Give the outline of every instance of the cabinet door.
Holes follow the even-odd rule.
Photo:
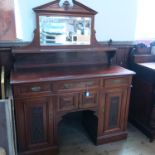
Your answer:
[[[122,131],[124,128],[125,119],[126,107],[125,109],[127,102],[127,89],[123,88],[117,88],[115,89],[107,89],[105,93],[103,98],[102,99],[102,118],[103,127],[102,131],[105,135],[106,134],[114,132]]]
[[[53,144],[53,108],[52,101],[50,97],[43,97],[39,98],[27,99],[15,101],[16,115],[17,134],[18,138],[19,150],[21,151],[34,148],[39,148],[46,147]]]

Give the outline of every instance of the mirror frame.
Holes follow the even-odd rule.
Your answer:
[[[58,0],[56,0],[38,7],[37,7],[33,9],[36,15],[36,29],[34,35],[33,44],[32,42],[33,46],[41,48],[54,48],[52,49],[59,48],[61,49],[66,48],[74,48],[78,46],[78,48],[91,47],[95,44],[97,43],[95,35],[94,24],[94,16],[95,16],[97,12],[78,2],[74,0],[73,0],[74,6],[66,9],[64,7],[60,7],[59,4],[60,1]],[[39,20],[40,16],[63,17],[71,17],[90,18],[91,22],[90,37],[90,44],[72,44],[48,46],[40,45],[40,25]]]
[[[83,17],[65,16],[47,16],[40,15],[39,18],[39,30],[40,46],[56,46],[75,45],[90,45],[91,43],[91,18],[89,17]]]

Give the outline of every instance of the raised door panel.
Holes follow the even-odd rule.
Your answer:
[[[125,114],[125,110],[127,99],[127,89],[121,88],[117,89],[110,89],[106,91],[103,101],[104,102],[102,107],[103,119],[103,130],[102,130],[104,134],[106,134],[121,131],[124,129]]]
[[[19,151],[23,151],[28,149],[41,148],[49,146],[53,144],[53,108],[52,101],[50,97],[40,97],[42,98],[38,98],[28,99],[16,101],[16,106],[18,106],[18,110],[21,109],[22,111],[16,111],[17,115],[15,115],[19,118],[16,118],[17,122],[16,121],[17,127],[21,127],[24,129],[22,129],[22,133],[19,133],[17,131],[18,139],[19,149],[22,149]],[[23,143],[21,143],[21,141],[26,141]],[[20,129],[18,130],[21,132]],[[24,146],[20,146],[23,145],[24,143]],[[20,112],[20,116],[19,114]],[[21,119],[22,117],[22,121]]]
[[[99,94],[97,90],[89,90],[91,91],[86,91],[81,94],[80,97],[79,108],[90,108],[97,107],[98,103]]]
[[[58,98],[57,109],[60,113],[60,111],[65,111],[78,109],[79,96],[78,93],[63,93],[65,94],[58,95]]]

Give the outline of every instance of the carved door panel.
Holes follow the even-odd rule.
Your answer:
[[[40,98],[35,98],[31,99],[19,100],[15,102],[16,110],[17,114],[16,115],[16,120],[17,128],[19,128],[19,134],[17,129],[17,132],[19,143],[19,149],[22,151],[26,149],[39,148],[46,147],[53,144],[53,110],[52,99],[49,97],[42,97]]]
[[[125,115],[126,112],[125,109],[127,101],[127,89],[122,88],[118,88],[116,89],[107,89],[104,96],[102,103],[103,103],[102,108],[102,113],[103,119],[102,117],[103,128],[102,130],[104,134],[106,134],[121,131],[124,129]]]

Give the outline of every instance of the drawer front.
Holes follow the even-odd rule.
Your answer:
[[[119,78],[105,79],[103,83],[105,88],[114,87],[125,86],[129,85],[129,78],[125,77],[127,78]]]
[[[46,83],[45,84],[43,83],[37,83],[35,84],[25,84],[17,86],[14,86],[14,94],[15,96],[19,96],[24,95],[24,96],[33,95],[38,95],[36,94],[51,92],[51,84],[49,83],[50,84]]]
[[[98,91],[92,90],[88,91],[86,91],[82,93],[80,97],[80,101],[81,101],[79,105],[79,108],[90,108],[97,107],[98,103],[98,101],[99,95],[97,94],[99,94]]]
[[[89,79],[91,80],[86,80],[78,81],[80,80],[72,81],[64,81],[55,83],[53,87],[54,90],[59,91],[75,90],[79,89],[94,88],[99,87],[99,80],[97,79]]]
[[[57,110],[60,111],[64,111],[78,109],[78,97],[79,99],[78,94],[66,94],[68,93],[61,95],[58,96],[58,103],[57,108],[58,106]]]

